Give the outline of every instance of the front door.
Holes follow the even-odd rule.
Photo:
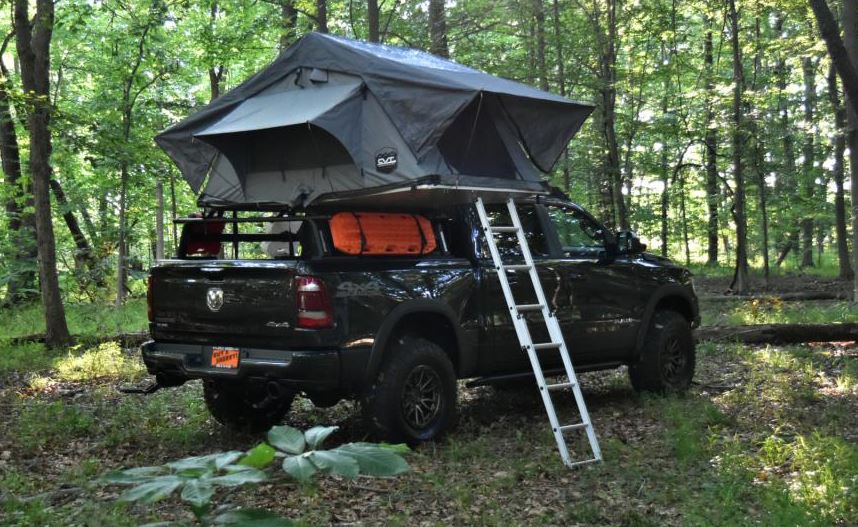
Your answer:
[[[557,312],[570,354],[577,365],[603,363],[624,360],[633,348],[639,324],[636,307],[643,301],[634,266],[627,256],[608,257],[606,242],[607,229],[575,206],[547,206],[548,215],[562,247],[558,266],[561,276],[564,309]]]

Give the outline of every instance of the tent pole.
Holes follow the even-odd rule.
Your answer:
[[[478,107],[476,113],[469,137],[465,152],[465,156],[466,163],[471,147],[473,138],[481,111],[483,100],[484,92],[481,91],[479,95]]]
[[[237,210],[233,210],[233,215],[232,229],[234,237],[233,238],[233,258],[238,261],[239,257],[239,250],[238,233]]]

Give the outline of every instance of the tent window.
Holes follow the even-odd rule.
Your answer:
[[[496,128],[485,102],[480,108],[480,101],[478,97],[463,111],[447,129],[438,144],[439,150],[454,170],[466,175],[515,179],[516,171],[515,166]]]
[[[323,129],[315,126],[303,124],[277,128],[212,136],[206,140],[224,153],[239,174],[299,170],[317,168],[321,166],[352,165],[353,161],[345,148],[334,136]]]

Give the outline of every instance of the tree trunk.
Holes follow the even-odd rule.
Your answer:
[[[718,262],[718,232],[719,226],[718,215],[720,200],[720,196],[718,180],[717,155],[718,136],[715,124],[713,69],[713,32],[708,30],[705,37],[704,48],[705,82],[706,103],[704,143],[705,150],[706,192],[708,218],[707,229],[707,265],[716,266]],[[707,23],[711,25],[711,19]]]
[[[680,201],[680,214],[682,227],[682,231],[685,255],[686,266],[691,266],[690,247],[686,203],[685,176],[683,171],[678,174]]]
[[[164,202],[164,195],[163,186],[160,176],[156,180],[155,194],[156,192],[156,209],[155,228],[156,232],[155,255],[156,262],[164,259],[164,211],[165,207]]]
[[[661,255],[668,258],[669,248],[669,176],[668,157],[666,145],[662,146],[660,165],[660,177],[662,185],[662,189],[660,199],[660,218],[661,240]]]
[[[832,13],[825,0],[809,0],[818,24],[820,33],[825,43],[832,61],[843,84],[845,93],[850,100],[858,100],[858,51],[855,39],[856,30],[854,26],[858,17],[854,0],[844,0],[843,18],[844,22],[844,40],[840,36],[840,30]],[[858,108],[853,107],[853,112],[858,112]]]
[[[209,69],[208,72],[210,83],[210,101],[213,101],[219,97],[221,89],[220,86],[224,71],[224,66],[217,66]]]
[[[608,0],[606,12],[606,31],[602,33],[601,44],[600,68],[601,76],[600,83],[602,119],[602,131],[606,144],[604,163],[604,179],[607,186],[606,190],[609,194],[612,213],[611,226],[620,229],[629,229],[629,224],[625,204],[622,194],[622,180],[620,168],[619,149],[616,133],[616,64],[617,58],[616,49],[619,44],[616,14],[618,0]]]
[[[296,31],[298,12],[295,7],[294,0],[283,0],[281,6],[281,22],[282,26],[279,47],[281,52],[290,46],[296,39]]]
[[[9,305],[31,300],[35,297],[31,292],[35,290],[35,264],[37,257],[37,246],[33,242],[34,230],[34,219],[32,214],[26,212],[26,206],[32,205],[32,198],[29,186],[25,186],[21,176],[20,152],[11,101],[7,89],[10,78],[1,63],[2,75],[0,79],[0,157],[6,188],[7,200],[5,206],[9,236],[8,272],[9,276],[6,286],[6,293],[3,305]]]
[[[316,0],[316,13],[317,31],[321,33],[328,33],[327,6],[326,0]]]
[[[560,95],[566,97],[566,83],[563,42],[561,32],[560,13],[558,0],[553,0],[552,6],[553,16],[553,29],[555,44],[555,51],[557,59],[557,82]],[[568,162],[568,147],[563,150],[563,162],[562,171],[563,189],[568,194],[571,190],[571,183]]]
[[[804,85],[804,98],[803,107],[806,132],[802,152],[803,157],[802,170],[802,183],[801,187],[802,201],[801,239],[802,253],[801,267],[810,267],[814,266],[813,251],[813,237],[814,221],[812,213],[814,208],[813,200],[815,179],[814,160],[815,162],[814,135],[813,128],[815,104],[815,66],[812,58],[806,56],[802,62]]]
[[[854,295],[853,300],[858,303],[858,183],[858,130],[858,96],[855,76],[853,74],[852,91],[844,90],[846,95],[847,119],[847,126],[846,142],[850,152],[849,159],[850,163],[852,216],[853,264],[854,284],[853,291]],[[858,67],[858,2],[850,0],[844,3],[843,15],[844,25],[844,37],[848,52],[848,64],[852,66],[854,72]],[[836,65],[838,70],[849,70],[846,65]],[[842,81],[845,74],[840,73]]]
[[[840,324],[780,324],[737,326],[717,326],[701,328],[695,331],[696,341],[715,340],[734,342],[740,342],[746,344],[791,344],[811,342],[824,342],[853,341],[858,340],[858,323],[842,323]]]
[[[116,306],[123,305],[127,292],[127,205],[126,207],[129,176],[127,162],[123,160],[120,167],[120,187],[119,210],[119,226],[117,264]]]
[[[431,44],[430,51],[433,54],[441,57],[448,58],[449,54],[447,34],[445,6],[444,0],[429,0],[429,28]]]
[[[745,198],[745,188],[743,158],[745,135],[743,113],[744,81],[744,74],[739,36],[739,15],[736,9],[735,0],[728,0],[729,15],[731,27],[731,42],[733,62],[733,80],[734,84],[733,105],[733,121],[734,127],[732,141],[732,152],[734,184],[734,215],[736,223],[736,268],[732,286],[737,293],[744,293],[748,287],[747,226]]]
[[[846,214],[844,184],[845,174],[846,120],[846,111],[838,91],[836,71],[832,64],[827,77],[829,98],[834,109],[836,133],[833,146],[834,154],[834,165],[832,169],[832,174],[835,185],[835,228],[839,270],[839,278],[843,280],[852,279],[852,271],[850,261],[846,220]]]
[[[545,91],[549,91],[549,84],[547,71],[546,58],[545,18],[544,4],[543,0],[532,0],[533,6],[534,16],[536,24],[536,54],[540,88]]]
[[[780,266],[783,260],[793,249],[794,240],[792,236],[794,229],[793,222],[796,218],[789,207],[794,198],[796,185],[795,176],[795,161],[793,127],[790,121],[790,102],[787,98],[787,88],[790,76],[785,51],[779,53],[775,66],[775,72],[777,87],[777,99],[780,128],[779,132],[782,138],[782,154],[781,165],[776,178],[774,192],[777,198],[776,203],[781,203],[785,210],[781,217],[781,232],[783,237],[775,246],[781,252],[776,262],[776,266]],[[778,15],[774,25],[774,33],[779,36],[783,34],[784,19],[782,15]]]
[[[85,235],[73,211],[73,207],[69,202],[61,185],[56,179],[51,179],[49,183],[52,191],[56,199],[58,207],[68,228],[76,247],[75,261],[79,263],[91,272],[96,271],[96,267],[92,248]]]
[[[45,313],[46,329],[46,344],[54,348],[69,344],[71,339],[66,321],[57,275],[55,242],[51,216],[50,187],[51,170],[50,161],[52,147],[50,131],[50,45],[54,20],[54,6],[52,0],[37,0],[34,22],[29,21],[29,0],[14,0],[14,23],[16,34],[16,42],[24,91],[31,97],[27,122],[30,134],[30,150],[29,163],[33,187],[40,284],[42,301]]]
[[[760,213],[761,237],[764,283],[768,288],[770,276],[769,245],[769,221],[767,207],[767,199],[765,150],[759,128],[756,120],[750,120],[749,125],[750,134],[753,139],[753,157],[755,173],[757,182]],[[763,52],[761,41],[760,19],[758,16],[755,20],[755,43],[754,68],[752,90],[757,93],[759,80],[762,76]]]
[[[368,30],[368,41],[376,43],[379,42],[379,9],[378,0],[367,0],[367,6],[368,14],[367,12]]]

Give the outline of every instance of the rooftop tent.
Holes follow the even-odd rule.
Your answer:
[[[568,141],[592,111],[592,107],[493,76],[415,50],[359,42],[311,32],[281,54],[272,64],[215,101],[156,137],[157,143],[171,156],[194,191],[200,193],[200,205],[220,207],[300,207],[346,197],[417,188],[542,190],[542,172],[550,171]]]

